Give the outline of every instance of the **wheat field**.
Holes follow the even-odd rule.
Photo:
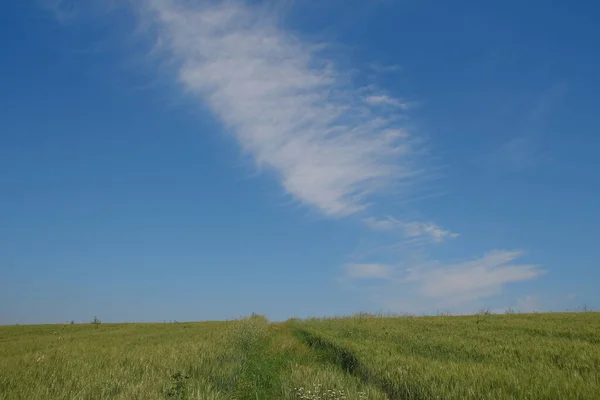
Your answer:
[[[573,313],[416,317],[388,317],[363,314],[344,318],[296,319],[274,324],[259,315],[228,322],[133,324],[78,324],[0,327],[0,399],[345,399],[600,399],[600,313]]]

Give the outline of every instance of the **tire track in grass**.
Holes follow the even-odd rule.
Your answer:
[[[300,397],[296,391],[298,387],[312,388],[312,384],[318,382],[327,388],[330,384],[334,390],[338,384],[352,381],[351,386],[343,388],[352,390],[353,385],[363,387],[368,385],[379,392],[377,399],[390,398],[374,385],[370,385],[364,380],[360,381],[355,374],[346,374],[328,363],[303,340],[295,333],[293,328],[286,324],[271,324],[264,317],[256,316],[235,322],[224,335],[224,341],[219,344],[227,347],[223,353],[215,356],[215,370],[204,378],[222,398],[233,398],[237,400],[246,400],[295,399]],[[193,368],[188,367],[172,375],[170,384],[164,394],[164,400],[184,400],[193,398],[192,380],[197,376]],[[307,382],[300,378],[300,382],[295,381],[293,370],[298,367],[311,370]],[[353,370],[356,361],[350,353],[343,354],[342,362],[346,369]],[[319,375],[319,371],[333,371],[335,375]],[[325,381],[318,381],[324,376],[329,376]],[[330,394],[323,398],[331,398]],[[317,381],[312,381],[313,376]]]
[[[416,397],[414,392],[411,394],[408,388],[399,388],[391,382],[376,373],[361,362],[357,355],[348,349],[334,342],[314,333],[304,329],[294,328],[293,333],[297,338],[308,345],[310,349],[317,353],[327,362],[337,365],[346,373],[359,379],[365,384],[369,384],[378,388],[387,396],[389,400],[421,400],[420,396]]]

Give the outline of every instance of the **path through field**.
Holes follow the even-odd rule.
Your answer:
[[[0,399],[333,399],[600,399],[600,313],[565,314],[484,315],[463,317],[409,317],[389,318],[366,316],[326,319],[292,320],[282,323],[269,323],[264,317],[256,316],[229,322],[146,324],[89,324],[0,327]]]

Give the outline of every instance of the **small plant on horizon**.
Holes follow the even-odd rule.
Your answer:
[[[505,310],[505,314],[509,315],[511,314],[515,314],[516,312],[516,310],[514,308],[510,307]]]
[[[593,310],[586,305],[584,304],[580,309],[581,312],[592,312]]]
[[[476,322],[478,330],[480,329],[480,324],[485,320],[486,316],[492,315],[489,309],[490,308],[486,309],[481,309],[477,314],[477,318]]]
[[[96,316],[95,315],[91,323],[97,328],[98,328],[101,323],[101,320]]]
[[[357,318],[359,320],[371,318],[376,318],[377,316],[378,315],[368,312],[358,312],[353,315],[353,317]]]

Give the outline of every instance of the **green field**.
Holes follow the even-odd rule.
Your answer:
[[[347,318],[292,320],[282,323],[270,323],[260,315],[229,322],[145,324],[89,324],[0,327],[0,399],[370,399],[600,399],[600,313],[581,313],[495,315],[385,318],[363,315]]]

